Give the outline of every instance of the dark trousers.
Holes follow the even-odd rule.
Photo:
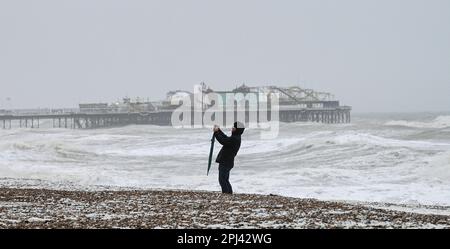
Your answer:
[[[230,167],[225,166],[221,164],[219,164],[219,183],[222,189],[222,193],[232,194],[232,187],[229,181],[229,175],[232,168]]]

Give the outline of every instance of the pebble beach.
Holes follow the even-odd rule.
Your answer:
[[[218,192],[167,190],[110,190],[94,191],[14,188],[2,187],[0,191],[0,228],[36,229],[34,228],[53,229],[73,228],[77,229],[103,228],[124,229],[143,228],[147,229],[220,228],[274,228],[285,229],[289,228],[300,229],[365,228],[363,229],[382,228],[450,228],[450,216],[441,214],[428,214],[402,211],[357,204],[285,197],[274,195],[241,194],[227,195]]]

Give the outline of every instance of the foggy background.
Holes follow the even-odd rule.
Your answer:
[[[358,112],[415,111],[450,111],[450,0],[404,0],[274,1],[251,0],[229,1],[194,0],[128,1],[97,0],[49,1],[0,0],[0,108],[75,107],[81,102],[113,102],[125,96],[148,98],[155,100],[163,99],[169,90],[182,89],[192,91],[193,85],[203,81],[216,90],[230,89],[243,83],[250,85],[280,84],[284,86],[295,85],[333,93],[343,104],[350,105]]]

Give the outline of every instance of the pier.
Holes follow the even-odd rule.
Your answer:
[[[0,115],[0,125],[2,129],[21,128],[40,128],[43,121],[51,121],[51,127],[56,128],[81,129],[89,129],[115,127],[144,124],[153,125],[167,126],[171,125],[172,110],[163,110],[161,111],[126,113],[84,113],[40,114]],[[332,124],[345,123],[351,123],[350,114],[351,108],[339,106],[338,107],[322,108],[280,108],[279,113],[279,121],[284,122],[312,122]],[[249,113],[245,113],[246,121],[248,121]],[[238,115],[235,112],[235,117]]]
[[[51,124],[53,128],[87,129],[114,127],[136,124],[171,125],[171,112],[156,112],[154,113],[101,113],[97,114],[93,113],[57,114],[41,114],[19,115],[0,115],[0,124],[4,130],[13,128],[13,120],[17,128],[38,128],[41,126],[41,122],[45,120],[51,120]]]
[[[24,128],[39,128],[44,120],[51,120],[51,127],[58,128],[83,129],[89,129],[115,127],[141,124],[167,126],[172,125],[172,113],[179,107],[178,100],[189,97],[193,104],[196,100],[201,107],[200,111],[191,106],[191,125],[203,124],[201,120],[194,120],[194,117],[202,116],[212,106],[212,102],[205,101],[205,97],[210,93],[215,93],[225,101],[228,94],[240,94],[244,96],[261,96],[265,96],[269,98],[275,94],[279,95],[278,108],[278,120],[282,122],[313,122],[329,124],[351,123],[351,107],[343,105],[335,99],[333,94],[325,92],[320,92],[295,86],[291,87],[265,86],[255,87],[249,87],[244,84],[231,91],[214,91],[202,83],[199,87],[200,96],[186,91],[178,90],[169,92],[166,99],[158,102],[142,101],[138,97],[135,102],[126,96],[121,103],[117,102],[110,105],[106,103],[91,103],[79,104],[79,108],[57,109],[0,110],[0,126],[4,129],[9,129],[13,127]],[[255,118],[260,122],[260,106],[268,106],[268,102],[261,101],[266,104],[259,105],[259,100],[250,108],[250,102],[246,102],[245,106],[238,107],[236,103],[230,102],[226,106],[234,109],[234,121],[239,117],[245,117],[244,123],[248,123],[250,116]],[[272,119],[270,109],[267,113],[270,121]],[[226,122],[225,112],[222,120]]]

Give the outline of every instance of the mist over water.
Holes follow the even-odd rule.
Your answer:
[[[327,200],[348,200],[410,204],[450,205],[450,114],[413,113],[409,114],[360,114],[354,116],[351,124],[281,123],[279,137],[272,140],[260,140],[260,130],[248,130],[244,133],[241,149],[236,159],[236,166],[231,172],[230,180],[236,193],[249,193],[278,194],[297,197],[309,197]],[[49,121],[38,129],[22,129],[0,130],[0,178],[21,181],[35,179],[62,184],[67,183],[84,186],[101,185],[140,188],[185,189],[198,190],[219,190],[216,165],[206,177],[206,171],[211,134],[210,129],[179,129],[145,125],[93,130],[52,129]],[[216,142],[215,155],[221,149]]]

